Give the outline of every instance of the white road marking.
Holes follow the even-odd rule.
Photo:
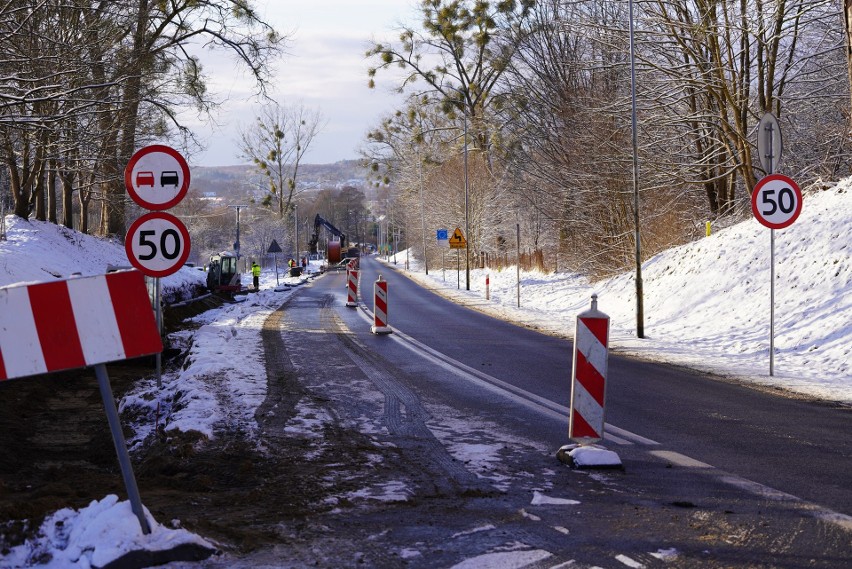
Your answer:
[[[687,468],[714,468],[710,465],[679,453],[671,451],[660,450],[658,451],[649,451],[649,454],[670,462],[675,465]]]
[[[568,408],[484,373],[455,360],[398,330],[394,329],[395,333],[390,338],[404,347],[464,379],[502,395],[533,410],[558,420],[567,420],[569,412]],[[692,468],[715,476],[719,481],[754,495],[775,501],[784,502],[794,505],[798,509],[819,520],[836,525],[846,531],[852,532],[852,517],[806,501],[797,497],[744,478],[724,472],[711,465],[673,451],[657,450],[648,450],[649,454],[685,468]],[[607,423],[605,434],[605,440],[622,445],[634,445],[657,446],[661,443]],[[361,301],[359,315],[368,322],[372,323],[372,314],[367,306]]]
[[[625,565],[634,569],[643,569],[644,565],[636,561],[625,555],[616,555],[615,559]]]

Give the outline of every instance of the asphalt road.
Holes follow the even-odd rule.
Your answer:
[[[360,306],[346,307],[345,272],[333,273],[311,281],[282,306],[282,340],[296,380],[323,416],[336,418],[331,433],[365,441],[337,443],[353,480],[369,480],[373,488],[404,488],[401,501],[346,500],[342,511],[316,512],[311,521],[324,532],[321,542],[307,542],[313,552],[335,536],[327,555],[335,559],[369,545],[368,558],[375,566],[448,567],[476,557],[479,566],[488,566],[487,556],[501,552],[543,556],[530,567],[672,567],[747,568],[840,567],[852,556],[852,520],[844,467],[849,467],[848,413],[830,406],[775,396],[684,370],[611,356],[606,447],[619,454],[624,470],[574,470],[557,460],[557,450],[567,443],[567,407],[570,397],[571,343],[496,320],[425,291],[398,272],[367,257],[362,261]],[[379,270],[388,282],[390,334],[371,334],[373,285]],[[806,442],[790,443],[786,437],[793,420],[802,434],[831,419],[839,432],[831,443],[829,433],[807,435]],[[356,469],[360,456],[372,465],[366,473]],[[375,561],[389,554],[406,556],[383,564]],[[337,473],[333,487],[353,481]]]
[[[660,444],[645,444],[653,453],[658,445],[675,462],[681,454],[738,478],[740,486],[752,482],[851,517],[852,511],[852,409],[827,402],[813,401],[758,389],[681,368],[610,355],[606,414],[607,422]],[[361,264],[362,302],[372,309],[372,285],[380,271],[389,286],[389,325],[395,329],[463,364],[563,406],[569,405],[572,343],[498,320],[477,311],[462,307],[417,285],[398,271],[382,265],[373,258],[363,258]]]

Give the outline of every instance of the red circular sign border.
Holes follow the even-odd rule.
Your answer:
[[[753,214],[759,223],[771,229],[783,229],[793,224],[798,218],[801,212],[803,205],[803,198],[801,190],[794,180],[787,176],[780,174],[772,174],[762,178],[755,186],[750,200]],[[797,206],[795,211],[791,217],[785,222],[778,224],[770,222],[759,214],[759,209],[756,202],[758,194],[761,188],[771,181],[781,181],[786,183],[795,191],[797,198]]]
[[[129,261],[134,267],[147,276],[152,277],[164,277],[175,273],[184,265],[189,256],[191,245],[189,233],[185,225],[175,216],[169,213],[161,211],[154,211],[146,214],[135,220],[128,230],[125,237],[125,251]],[[144,266],[135,256],[132,249],[132,238],[141,225],[151,219],[162,219],[173,223],[180,232],[185,244],[184,250],[175,265],[167,269],[158,271],[150,269]]]
[[[157,211],[161,211],[169,209],[181,201],[185,196],[188,191],[190,183],[190,170],[188,164],[184,158],[179,152],[172,148],[164,145],[155,144],[147,146],[135,152],[126,166],[124,173],[125,186],[133,201],[142,207],[146,209]],[[183,177],[182,185],[175,197],[171,200],[162,204],[154,204],[143,199],[137,192],[132,182],[132,172],[135,165],[141,158],[155,152],[166,153],[177,161],[182,171]]]

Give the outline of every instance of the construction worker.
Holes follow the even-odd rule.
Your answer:
[[[259,279],[261,272],[261,268],[256,262],[252,262],[252,268],[253,283],[255,291],[259,290]]]

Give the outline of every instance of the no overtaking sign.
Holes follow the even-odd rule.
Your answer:
[[[132,199],[143,208],[151,210],[166,210],[180,202],[187,193],[190,182],[190,173],[188,165],[182,155],[172,148],[162,145],[151,145],[141,149],[132,156],[125,169],[125,186]]]

